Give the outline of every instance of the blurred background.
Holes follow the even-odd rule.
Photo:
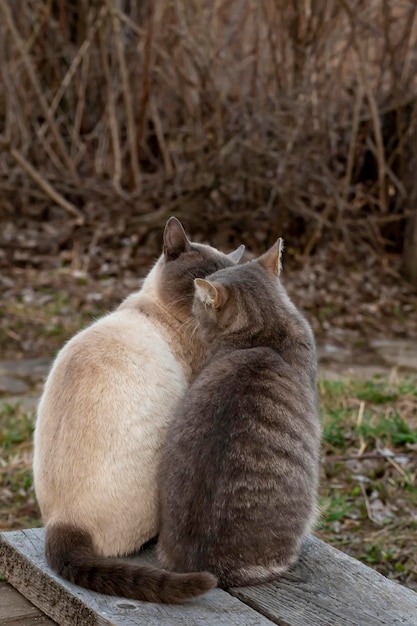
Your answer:
[[[18,289],[28,305],[38,298],[30,289],[45,286],[44,270],[57,279],[51,286],[76,285],[76,310],[90,310],[78,283],[91,280],[108,289],[94,297],[110,306],[132,287],[122,282],[143,276],[161,249],[161,232],[168,216],[176,215],[194,237],[228,250],[242,241],[253,254],[263,251],[281,234],[287,243],[284,264],[287,285],[296,300],[309,312],[316,334],[342,328],[366,335],[417,336],[416,294],[417,276],[417,100],[417,4],[400,0],[295,0],[176,0],[168,3],[143,0],[30,0],[24,4],[0,0],[0,136],[1,285],[8,302]],[[24,342],[19,341],[19,313],[5,308],[17,318],[1,338],[5,351],[50,354],[51,342],[43,349],[36,338],[37,315],[25,319]]]
[[[324,380],[320,383],[324,424],[323,501],[322,536],[404,583],[417,586],[417,564],[410,548],[410,536],[417,528],[416,452],[417,448],[417,168],[417,2],[399,0],[113,0],[0,0],[0,390],[2,398],[3,489],[0,528],[15,528],[39,523],[30,474],[33,407],[51,358],[70,335],[133,291],[161,251],[163,226],[170,215],[179,217],[192,239],[209,242],[227,252],[243,242],[252,256],[264,251],[280,235],[286,240],[283,280],[293,299],[305,312],[315,331]]]

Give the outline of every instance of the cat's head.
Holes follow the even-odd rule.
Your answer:
[[[195,290],[193,312],[199,323],[203,337],[209,343],[224,339],[227,335],[232,341],[234,336],[238,343],[244,343],[245,337],[249,340],[256,336],[260,337],[273,331],[273,326],[282,295],[279,285],[279,277],[281,269],[281,256],[283,248],[283,240],[279,239],[267,252],[257,259],[238,266],[220,270],[206,278],[196,278],[194,282]]]
[[[234,266],[238,263],[244,253],[244,246],[242,245],[230,254],[225,254],[209,245],[191,242],[188,238],[181,224],[178,219],[171,217],[165,227],[163,241],[163,253],[158,262],[158,295],[164,304],[170,307],[178,318],[188,317],[191,313],[194,293],[194,279],[203,278],[221,269]]]

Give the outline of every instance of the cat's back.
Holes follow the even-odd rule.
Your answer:
[[[193,568],[203,559],[201,567],[206,567],[223,578],[218,562],[240,561],[243,553],[242,564],[256,563],[254,554],[262,554],[267,545],[274,546],[279,536],[289,545],[299,537],[314,518],[320,435],[320,426],[315,391],[308,376],[302,381],[298,380],[293,368],[273,349],[260,347],[231,351],[214,357],[189,389],[168,437],[160,474],[164,512],[159,551],[166,565]],[[239,537],[251,537],[249,544],[244,548],[239,543]],[[184,537],[196,537],[192,550]]]
[[[108,397],[117,395],[129,391],[135,399],[141,391],[141,380],[155,380],[160,377],[164,378],[164,372],[168,371],[170,375],[178,371],[178,379],[183,377],[166,339],[150,318],[139,311],[124,309],[108,314],[74,336],[59,352],[47,379],[39,408],[38,421],[50,409],[64,413],[68,405],[79,406],[81,413],[87,398],[100,404]]]
[[[131,310],[117,310],[98,321],[72,338],[59,353],[49,375],[39,404],[34,437],[34,474],[36,494],[45,522],[54,517],[69,519],[76,507],[77,522],[93,529],[100,519],[100,531],[96,536],[96,542],[102,549],[117,552],[125,530],[117,527],[115,531],[107,518],[117,511],[135,528],[134,518],[142,520],[143,529],[138,527],[138,533],[154,527],[156,516],[154,509],[155,457],[174,406],[186,386],[185,375],[172,353],[169,344],[148,316]],[[128,507],[130,493],[136,493],[136,505]],[[120,478],[116,489],[110,485],[116,475]],[[136,534],[132,538],[132,548],[139,543]],[[153,535],[147,533],[143,540]]]
[[[166,445],[165,460],[165,469],[172,474],[172,481],[179,480],[172,468],[176,463],[179,475],[185,473],[190,481],[194,480],[187,467],[200,467],[201,473],[195,471],[195,476],[207,475],[209,480],[216,480],[216,472],[209,468],[221,468],[224,475],[233,475],[238,467],[246,473],[248,459],[254,458],[253,466],[257,467],[256,459],[260,451],[270,459],[287,458],[290,451],[299,450],[307,465],[313,467],[318,453],[320,434],[320,423],[317,404],[316,390],[309,377],[300,378],[275,350],[263,347],[228,351],[213,357],[191,386],[177,416],[171,425],[171,432]]]
[[[316,406],[316,395],[315,384],[310,371],[300,372],[282,358],[278,351],[268,347],[254,347],[242,349],[229,350],[212,358],[196,380],[188,393],[187,410],[191,419],[195,408],[191,404],[206,404],[212,408],[217,406],[229,415],[246,407],[255,406],[254,420],[258,410],[275,407],[283,404],[295,411]]]

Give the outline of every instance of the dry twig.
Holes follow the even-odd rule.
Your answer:
[[[71,203],[69,202],[53,188],[51,184],[30,164],[16,148],[9,146],[9,152],[14,159],[31,178],[46,194],[53,202],[60,206],[72,216],[76,217],[76,225],[83,225],[85,220],[81,212]]]

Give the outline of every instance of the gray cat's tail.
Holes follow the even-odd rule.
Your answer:
[[[217,580],[215,576],[207,572],[201,572],[181,574],[166,571],[151,567],[127,563],[121,559],[103,557],[95,552],[90,534],[71,525],[57,524],[46,527],[45,551],[48,564],[61,576],[73,583],[100,593],[125,597],[142,601],[157,603],[180,604],[192,598],[203,594],[216,586]]]

